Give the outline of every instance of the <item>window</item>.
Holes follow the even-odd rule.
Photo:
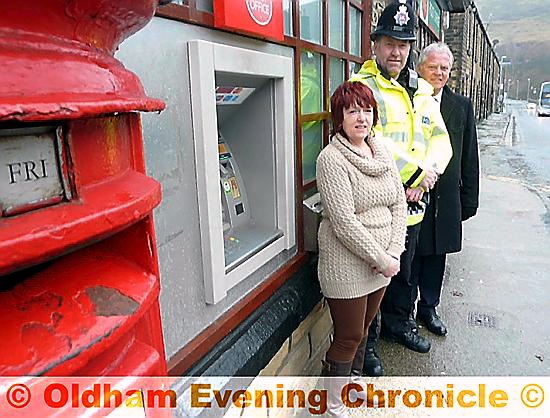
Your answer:
[[[333,57],[330,57],[329,68],[329,95],[332,95],[337,86],[344,81],[344,60]]]
[[[467,37],[467,48],[468,54],[472,54],[471,46],[472,48],[472,43],[471,39],[472,37],[471,28],[472,26],[471,21],[471,17],[470,13],[466,13],[464,17],[466,24],[465,36]]]
[[[196,5],[198,10],[213,13],[213,0],[196,0]]]
[[[323,103],[322,98],[323,91],[322,87],[323,83],[322,58],[320,54],[316,54],[309,51],[303,51],[301,57],[301,78],[300,82],[301,88],[300,92],[301,104],[301,113],[304,114],[318,113],[323,111]]]
[[[296,46],[297,54],[300,58],[300,82],[299,95],[300,105],[298,145],[302,152],[302,182],[305,193],[315,187],[315,165],[317,157],[324,144],[329,141],[329,99],[334,90],[353,72],[358,72],[363,62],[362,55],[362,30],[364,2],[356,0],[299,0],[299,28],[294,28],[297,32]],[[326,27],[321,23],[326,21]]]
[[[344,51],[344,2],[341,0],[329,0],[329,46],[334,49]]]
[[[323,124],[320,122],[307,122],[302,125],[302,175],[304,184],[313,181],[316,175],[316,160],[322,148],[323,140]]]
[[[301,55],[300,76],[300,89],[301,115],[317,114],[323,112],[324,108],[323,103],[323,63],[321,55],[307,51],[303,51]],[[316,160],[319,153],[322,148],[323,138],[323,126],[321,121],[308,121],[303,123],[301,127],[302,137],[302,174],[304,183],[315,179],[315,174]]]
[[[292,0],[283,0],[283,4],[284,24],[284,31],[285,35],[292,36],[293,34],[292,10]]]
[[[350,7],[350,15],[349,38],[349,51],[351,55],[361,56],[361,20],[362,14],[359,10],[354,7]]]
[[[302,39],[318,44],[322,44],[322,37],[323,25],[321,0],[300,0],[300,31]]]

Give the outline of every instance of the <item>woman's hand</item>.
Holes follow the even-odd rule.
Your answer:
[[[381,270],[377,267],[372,267],[372,269],[373,273],[377,274],[381,274],[387,278],[390,278],[394,276],[399,272],[400,268],[400,261],[392,257],[390,262],[386,268],[382,270]]]

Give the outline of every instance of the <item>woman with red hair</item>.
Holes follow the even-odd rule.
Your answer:
[[[323,363],[322,376],[361,376],[369,325],[377,312],[386,287],[392,278],[399,270],[399,258],[405,247],[406,219],[406,205],[403,187],[395,162],[380,138],[375,137],[373,127],[378,121],[377,104],[369,87],[359,82],[343,82],[331,96],[331,106],[333,125],[330,144],[323,149],[317,160],[317,184],[324,210],[318,236],[319,246],[318,276],[322,292],[328,303],[334,326],[334,337]],[[344,406],[331,403],[330,412],[333,416],[347,417]]]

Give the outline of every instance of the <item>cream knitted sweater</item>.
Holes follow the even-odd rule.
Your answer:
[[[388,285],[390,280],[381,274],[373,274],[371,267],[386,268],[393,256],[398,258],[405,248],[406,220],[406,206],[403,186],[393,158],[379,139],[371,138],[368,143],[373,151],[373,158],[367,157],[356,147],[340,135],[336,135],[328,146],[323,149],[317,160],[317,183],[324,209],[318,236],[319,246],[318,276],[324,297],[345,299],[363,296]]]

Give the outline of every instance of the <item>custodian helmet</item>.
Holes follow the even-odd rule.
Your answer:
[[[380,16],[376,27],[370,36],[373,41],[379,36],[385,35],[399,40],[412,41],[416,40],[416,35],[415,31],[416,21],[413,9],[405,0],[399,0],[399,2],[393,2],[384,9]]]

